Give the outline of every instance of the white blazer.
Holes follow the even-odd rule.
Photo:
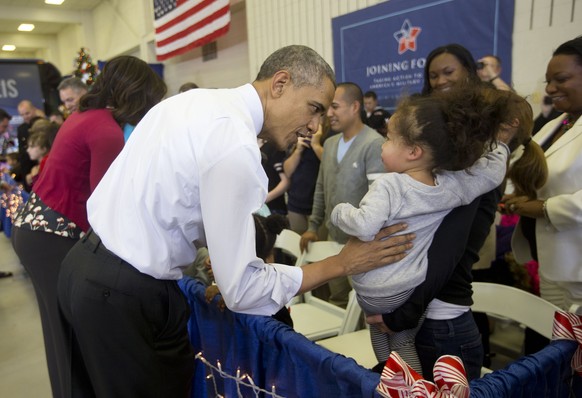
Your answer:
[[[536,237],[538,250],[539,272],[547,279],[553,281],[567,281],[571,282],[582,281],[582,117],[576,121],[575,125],[554,143],[545,153],[549,171],[548,181],[538,192],[538,199],[547,200],[546,208],[551,224],[543,218],[536,218]],[[517,223],[512,240],[512,248],[517,261],[521,263],[528,262],[531,258],[528,243],[521,233],[521,223]],[[549,122],[532,139],[539,144],[546,142],[555,130],[561,126],[566,115],[564,114]]]

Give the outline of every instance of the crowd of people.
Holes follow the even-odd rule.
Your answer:
[[[329,302],[344,307],[352,287],[371,327],[372,343],[380,368],[393,350],[429,380],[435,360],[444,353],[461,357],[470,379],[478,378],[489,353],[484,331],[470,310],[472,271],[491,239],[496,214],[519,216],[511,245],[517,262],[538,261],[541,297],[565,309],[582,302],[582,269],[579,265],[582,212],[579,148],[582,144],[582,36],[562,44],[554,52],[546,70],[546,92],[559,116],[548,121],[535,135],[532,107],[501,78],[501,60],[491,54],[478,59],[458,43],[435,48],[427,57],[422,92],[402,99],[392,115],[378,105],[377,95],[349,82],[336,83],[334,70],[313,49],[298,45],[285,46],[267,57],[254,82],[232,89],[204,89],[189,81],[168,99],[165,82],[144,62],[128,55],[110,59],[90,89],[74,77],[62,81],[58,89],[66,111],[63,125],[50,120],[27,99],[17,106],[23,122],[18,128],[18,153],[10,171],[31,195],[14,219],[12,236],[14,249],[34,285],[40,311],[52,392],[55,397],[96,396],[188,396],[195,358],[187,334],[189,307],[176,282],[187,272],[209,285],[208,300],[220,293],[219,305],[244,314],[274,315],[292,327],[292,320],[284,306],[296,295],[327,284]],[[346,245],[338,255],[299,268],[273,263],[273,240],[283,227],[300,233],[302,251],[314,240],[332,240]],[[0,129],[5,130],[11,115],[0,109]]]

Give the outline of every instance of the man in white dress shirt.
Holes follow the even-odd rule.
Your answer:
[[[255,230],[252,214],[264,203],[267,193],[267,179],[262,167],[257,137],[273,142],[283,149],[294,143],[299,135],[309,136],[317,130],[320,117],[330,105],[335,89],[334,73],[328,65],[315,51],[303,46],[289,46],[276,51],[266,60],[254,82],[234,89],[193,90],[171,97],[154,107],[142,120],[89,199],[87,209],[92,230],[72,249],[64,263],[59,281],[59,299],[64,315],[74,332],[72,358],[82,357],[84,367],[72,367],[72,384],[80,395],[159,397],[179,397],[188,395],[193,369],[193,354],[187,335],[188,306],[176,283],[196,255],[196,246],[207,245],[212,258],[214,276],[228,307],[233,311],[264,315],[274,314],[296,294],[309,290],[337,276],[357,273],[402,259],[414,236],[404,235],[381,239],[404,229],[402,225],[387,229],[372,243],[351,240],[339,255],[301,268],[265,264],[255,254]]]

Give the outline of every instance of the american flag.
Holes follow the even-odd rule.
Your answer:
[[[220,36],[228,32],[230,25],[230,7],[229,0],[154,0],[154,22],[157,60],[162,61],[213,41]]]

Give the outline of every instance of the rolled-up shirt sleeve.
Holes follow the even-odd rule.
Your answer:
[[[205,233],[215,278],[228,308],[237,312],[260,315],[273,315],[299,291],[303,277],[301,269],[284,265],[266,264],[256,256],[255,243],[255,229],[252,213],[258,210],[264,202],[267,192],[267,178],[261,166],[258,148],[248,145],[237,148],[229,153],[225,153],[209,167],[202,170],[200,177],[200,201]]]

